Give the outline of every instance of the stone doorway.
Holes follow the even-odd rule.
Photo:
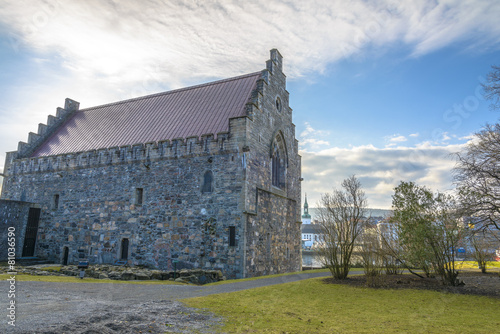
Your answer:
[[[24,242],[23,246],[22,257],[34,257],[36,239],[41,209],[39,208],[29,208],[28,221],[26,226]]]
[[[62,265],[67,266],[65,265],[69,265],[68,264],[69,248],[65,246],[64,248],[63,246],[63,258]]]

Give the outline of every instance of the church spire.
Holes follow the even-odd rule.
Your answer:
[[[307,192],[305,195],[304,211],[305,214],[308,214],[308,207],[307,196]]]
[[[304,219],[308,219],[310,223],[311,216],[308,211],[308,205],[307,198],[307,194],[305,194],[304,210],[304,214],[302,216],[304,222]]]

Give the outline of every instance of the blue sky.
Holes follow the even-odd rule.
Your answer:
[[[0,172],[7,151],[16,150],[18,141],[26,141],[29,131],[36,132],[38,123],[45,123],[48,116],[69,97],[80,102],[82,108],[262,70],[272,48],[278,48],[284,57],[290,100],[302,155],[303,173],[303,192],[307,192],[310,206],[314,206],[322,193],[329,191],[351,174],[356,174],[363,184],[370,207],[389,208],[394,187],[402,180],[411,181],[442,191],[452,190],[453,153],[462,150],[473,134],[486,124],[496,122],[499,114],[489,110],[489,102],[482,98],[480,85],[493,65],[500,65],[500,2],[494,0],[446,1],[262,1],[119,1],[46,1],[1,0],[0,9]]]
[[[298,81],[291,82],[288,88],[295,92],[292,99],[295,108],[308,110],[307,114],[297,114],[296,118],[297,123],[309,122],[314,128],[326,128],[339,135],[332,139],[332,144],[337,146],[360,145],[372,144],[376,146],[387,144],[387,136],[419,134],[412,143],[420,142],[423,138],[432,139],[438,134],[432,132],[437,129],[461,137],[467,136],[486,121],[494,120],[498,114],[488,112],[488,102],[483,101],[481,91],[476,97],[476,89],[479,88],[480,77],[485,77],[490,70],[490,64],[499,62],[497,51],[484,54],[466,53],[460,54],[461,44],[417,58],[410,58],[392,50],[380,58],[367,61],[355,59],[339,61],[313,85]],[[454,105],[463,105],[465,99],[470,95],[474,96],[462,110]]]

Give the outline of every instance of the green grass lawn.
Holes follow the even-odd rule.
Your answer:
[[[432,291],[414,290],[381,290],[338,285],[324,284],[320,278],[237,292],[183,300],[188,306],[202,308],[224,317],[226,324],[221,332],[238,333],[414,333],[497,333],[500,326],[500,300],[493,298],[450,294]]]
[[[455,264],[456,268],[460,270],[461,269],[478,269],[478,265],[477,262],[473,261],[456,261]],[[486,263],[486,267],[487,271],[490,270],[496,271],[500,270],[500,262],[496,261],[489,261]]]
[[[326,284],[319,278],[236,292],[183,300],[188,306],[205,309],[224,317],[226,325],[221,332],[238,333],[418,333],[496,333],[500,327],[500,300],[486,297],[471,296],[420,290],[382,290]],[[82,280],[76,277],[16,275],[16,281],[30,281],[92,283],[161,284],[183,284],[166,281],[123,281],[86,278]],[[362,269],[353,269],[350,274],[362,274]],[[5,280],[10,275],[0,275],[0,279]],[[241,281],[265,278],[261,277],[235,281]]]

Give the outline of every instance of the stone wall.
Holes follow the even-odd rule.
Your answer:
[[[172,261],[178,261],[178,268],[220,269],[230,278],[242,277],[242,254],[239,240],[243,239],[241,225],[241,207],[242,159],[238,152],[238,138],[235,133],[232,141],[225,136],[192,145],[194,153],[189,153],[189,141],[178,146],[178,154],[172,156],[173,144],[164,151],[169,153],[162,156],[158,153],[160,145],[150,149],[153,145],[120,148],[99,152],[86,152],[72,155],[14,160],[9,167],[9,176],[4,182],[3,198],[15,199],[24,198],[31,202],[39,203],[42,209],[37,244],[37,255],[59,263],[63,261],[64,247],[68,248],[69,254],[68,263],[75,263],[82,258],[89,259],[93,263],[113,263],[121,258],[123,238],[129,239],[128,261],[134,265],[145,265],[166,270],[172,270]],[[201,193],[204,173],[210,170],[213,174],[213,192]],[[229,226],[236,226],[236,246],[228,247]],[[142,189],[143,204],[137,204],[136,189]],[[236,128],[239,120],[233,120]]]
[[[15,256],[16,259],[21,258],[23,249],[25,232],[30,208],[35,206],[33,203],[18,201],[0,200],[0,235],[2,239],[0,242],[0,261],[6,261],[8,257],[8,236],[9,228],[14,228],[16,249]]]
[[[168,280],[186,283],[201,284],[206,284],[221,281],[226,279],[220,270],[185,269],[170,271],[164,271],[139,267],[120,266],[110,265],[90,265],[85,271],[84,278],[106,279],[117,280]],[[81,269],[76,265],[72,265],[57,267],[52,264],[46,265],[37,265],[24,267],[16,264],[15,268],[17,273],[38,276],[72,276],[79,277]],[[7,267],[0,267],[0,274],[7,273],[10,269]]]
[[[258,89],[260,93],[257,106],[248,121],[247,132],[248,130],[247,142],[250,149],[247,153],[246,178],[247,182],[246,193],[247,232],[246,249],[246,271],[248,276],[256,276],[295,271],[301,270],[300,196],[301,161],[298,152],[298,143],[295,137],[295,127],[292,121],[292,110],[289,106],[289,94],[286,90],[286,78],[282,71],[282,58],[277,50],[271,50],[271,58],[268,62]],[[272,146],[278,135],[284,141],[286,170],[284,187],[272,186],[271,163]]]

